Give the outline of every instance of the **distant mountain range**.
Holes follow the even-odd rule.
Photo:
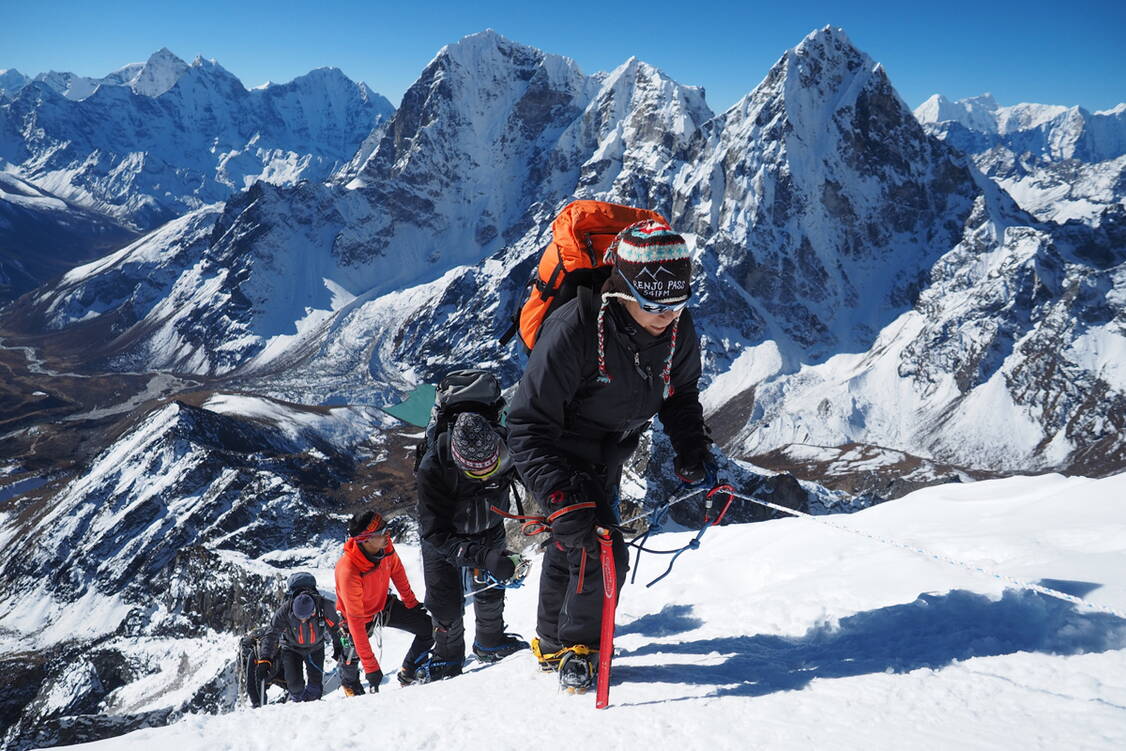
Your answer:
[[[1106,111],[1092,113],[1080,107],[1028,104],[1002,107],[988,94],[953,102],[936,94],[915,110],[915,115],[928,131],[973,157],[976,166],[1006,189],[1023,208],[1042,220],[1062,222],[1074,219],[1098,225],[1107,209],[1122,208],[1126,199],[1126,103]]]
[[[366,135],[395,109],[385,98],[350,80],[335,68],[321,68],[285,84],[271,84],[250,90],[215,61],[198,58],[188,65],[164,48],[143,64],[129,65],[102,79],[87,79],[64,73],[48,73],[30,81],[11,70],[0,76],[6,98],[0,98],[0,158],[25,179],[81,207],[98,211],[135,230],[148,230],[202,205],[220,202],[260,180],[281,185],[303,179],[323,180],[350,160]]]

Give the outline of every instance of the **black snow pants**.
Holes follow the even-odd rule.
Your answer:
[[[414,639],[403,660],[402,665],[412,672],[433,644],[431,624],[430,618],[420,608],[408,609],[395,595],[388,595],[388,600],[382,611],[366,624],[366,633],[370,637],[378,623],[388,627],[404,630],[414,635]],[[361,663],[354,645],[354,639],[350,638],[347,648],[342,656],[343,660],[339,665],[342,685],[359,685]]]
[[[325,650],[323,644],[307,655],[303,653],[283,647],[280,651],[283,672],[288,690],[292,701],[312,701],[320,699],[323,692],[323,683]],[[306,668],[308,668],[308,681],[307,686],[304,674]]]
[[[582,645],[597,649],[600,643],[603,599],[603,579],[599,552],[587,550],[584,559],[583,548],[565,549],[553,538],[545,548],[540,582],[537,631],[546,651],[555,651],[562,647]],[[612,534],[612,548],[616,571],[616,596],[620,597],[621,588],[628,570],[628,551],[621,533],[615,530]],[[582,590],[578,590],[581,570]]]
[[[546,545],[540,581],[537,632],[545,652],[553,652],[562,647],[582,645],[595,649],[600,644],[603,595],[603,580],[600,556],[600,546],[596,541],[590,550],[564,548],[554,537]],[[615,528],[620,521],[617,510],[622,462],[616,461],[610,465],[588,465],[589,475],[602,483],[604,495],[596,510],[596,523],[611,529],[612,548],[616,572],[616,598],[619,598],[629,565],[628,549],[621,532]],[[628,450],[620,450],[619,460],[629,455],[636,444],[628,444]]]
[[[464,621],[465,598],[462,569],[450,563],[437,549],[423,541],[422,552],[426,588],[425,603],[432,617],[435,643],[433,653],[436,659],[443,661],[463,662],[466,652]],[[494,646],[500,643],[505,630],[503,614],[505,592],[503,588],[494,587],[473,596],[475,619],[475,640],[485,646]],[[491,550],[504,550],[505,536],[503,525],[481,537],[479,542]]]

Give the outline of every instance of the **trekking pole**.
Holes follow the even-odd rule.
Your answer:
[[[603,583],[602,621],[599,657],[599,663],[596,698],[596,708],[600,709],[608,707],[611,664],[613,652],[613,640],[615,628],[616,593],[617,588],[616,569],[613,553],[611,533],[609,529],[599,526],[595,531],[599,543]]]

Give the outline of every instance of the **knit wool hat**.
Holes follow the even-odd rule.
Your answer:
[[[294,616],[301,620],[307,620],[315,613],[315,602],[311,596],[303,593],[299,595],[293,600],[292,609]]]
[[[455,463],[463,471],[475,474],[483,474],[495,468],[500,461],[501,447],[501,438],[484,417],[474,412],[463,412],[457,416],[452,430],[450,443],[451,451]]]
[[[627,227],[618,234],[609,250],[614,255],[614,265],[618,273],[644,298],[654,303],[675,304],[687,301],[691,296],[691,277],[692,269],[691,256],[684,238],[672,230],[669,226],[654,220],[643,220]]]

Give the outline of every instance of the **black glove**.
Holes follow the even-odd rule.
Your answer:
[[[365,674],[366,679],[371,687],[372,691],[377,693],[379,691],[379,687],[383,677],[383,672],[378,669],[376,670]]]
[[[512,557],[519,557],[507,550],[490,550],[485,557],[485,568],[499,581],[503,582],[510,579],[514,576],[516,569],[516,565]]]
[[[717,464],[710,450],[705,449],[702,454],[689,458],[676,457],[674,461],[674,469],[679,479],[686,485],[692,487],[702,487],[713,488],[717,483],[717,475],[718,469]]]
[[[455,566],[472,567],[477,567],[485,565],[485,559],[489,551],[482,545],[474,542],[464,541],[458,545],[455,554],[455,559],[453,562]]]
[[[332,645],[333,649],[332,654],[332,659],[338,663],[341,659],[343,652],[342,641],[338,638],[332,638]]]
[[[585,548],[589,550],[597,550],[594,531],[596,517],[594,508],[577,508],[587,500],[577,498],[567,491],[556,491],[549,496],[548,509],[549,524],[554,538],[563,547],[573,549]]]
[[[256,666],[255,672],[256,680],[259,682],[267,681],[270,677],[272,672],[272,663],[268,660],[259,660]]]

